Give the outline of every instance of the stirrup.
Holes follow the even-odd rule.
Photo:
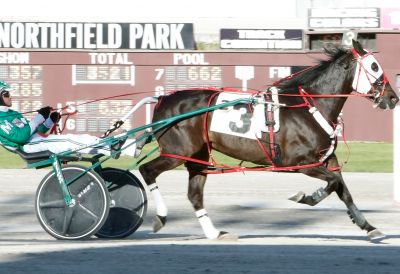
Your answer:
[[[121,155],[122,147],[125,143],[127,139],[128,138],[124,138],[120,140],[117,143],[110,146],[111,150],[111,157],[114,159],[119,159],[120,155]]]

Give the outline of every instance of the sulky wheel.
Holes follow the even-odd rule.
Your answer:
[[[108,189],[111,197],[110,210],[107,220],[101,229],[95,235],[101,238],[121,238],[129,236],[139,228],[142,223],[147,211],[147,198],[145,190],[137,177],[128,171],[114,168],[104,168],[101,172],[102,177],[108,186]]]
[[[47,174],[41,182],[37,190],[35,201],[35,208],[37,217],[42,227],[52,236],[58,239],[71,240],[83,239],[88,238],[94,234],[102,227],[108,216],[110,199],[108,191],[102,178],[96,173],[92,171],[85,172],[87,168],[75,165],[64,165],[61,170],[66,182],[78,177],[80,174],[82,176],[68,185],[68,188],[73,200],[71,205],[67,206],[64,200],[60,184],[54,171]]]

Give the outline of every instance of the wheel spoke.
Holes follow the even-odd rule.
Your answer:
[[[144,203],[143,201],[140,205],[135,208],[134,208],[131,210],[136,212],[138,211],[143,209],[142,208],[144,207]]]
[[[74,213],[74,209],[68,207],[66,211],[65,212],[64,218],[63,225],[62,235],[66,235],[68,231],[71,224],[73,215]]]
[[[64,200],[62,199],[58,200],[50,201],[43,202],[40,202],[39,206],[41,207],[39,208],[62,208],[66,207],[66,204]]]
[[[99,216],[98,216],[90,210],[81,204],[79,204],[79,207],[90,216],[96,221],[99,219]]]

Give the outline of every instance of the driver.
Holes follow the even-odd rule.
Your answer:
[[[78,148],[81,146],[95,144],[101,140],[100,138],[86,134],[76,135],[77,134],[56,135],[50,134],[53,125],[58,122],[60,118],[60,114],[56,111],[52,111],[51,107],[42,107],[34,117],[29,121],[20,113],[11,109],[12,103],[12,98],[10,93],[12,90],[6,82],[0,81],[0,145],[11,151],[18,149],[28,153],[38,152],[47,150],[55,154]],[[120,140],[119,142],[111,146],[102,145],[90,147],[77,151],[81,153],[110,155],[116,159],[120,157],[120,150],[126,140]]]

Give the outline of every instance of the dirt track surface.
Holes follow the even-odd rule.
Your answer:
[[[154,204],[150,196],[148,213],[144,223],[135,234],[123,240],[102,240],[94,238],[87,241],[61,241],[53,239],[41,228],[36,219],[33,206],[35,190],[41,179],[49,171],[43,170],[0,170],[1,185],[0,194],[0,273],[144,273],[294,273],[298,274],[325,273],[400,273],[400,206],[396,206],[392,197],[393,174],[373,174],[345,173],[344,177],[357,205],[364,213],[368,221],[389,236],[380,243],[370,243],[364,232],[359,230],[348,218],[344,204],[333,194],[314,208],[288,201],[287,197],[301,190],[309,194],[325,183],[299,174],[286,174],[251,172],[209,176],[205,197],[206,208],[216,227],[238,235],[240,240],[232,242],[213,241],[205,239],[189,202],[186,198],[187,174],[182,171],[171,171],[160,176],[158,183],[169,210],[167,225],[157,235],[151,232]]]

